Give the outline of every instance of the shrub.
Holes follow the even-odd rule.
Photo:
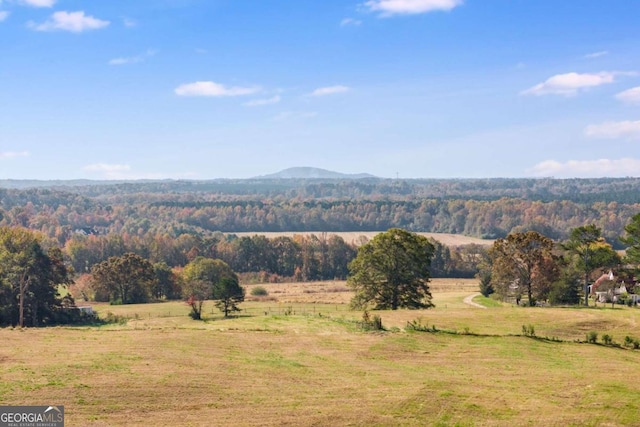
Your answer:
[[[478,275],[480,282],[480,291],[483,296],[488,297],[495,292],[495,291],[491,283],[491,277],[490,273],[484,272],[485,273],[481,273]]]
[[[597,332],[593,331],[591,331],[586,335],[586,339],[588,343],[593,343],[594,345],[597,341],[597,336],[598,336]]]
[[[522,331],[523,335],[530,337],[535,337],[535,330],[534,326],[530,324],[531,325],[522,325]]]
[[[268,296],[268,292],[265,288],[261,286],[257,286],[252,289],[250,293],[253,296]]]
[[[624,342],[624,346],[627,347],[635,349],[640,349],[640,341],[629,336],[626,336]]]
[[[117,315],[111,312],[106,312],[106,318],[102,319],[104,323],[111,324],[118,324],[122,325],[126,324],[129,320],[125,317],[120,315]]]
[[[613,342],[613,337],[608,334],[603,334],[602,336],[602,340],[605,345],[611,345]]]
[[[380,316],[376,315],[372,317],[370,316],[369,312],[365,310],[363,314],[363,318],[361,323],[362,329],[369,331],[377,331],[384,330]]]

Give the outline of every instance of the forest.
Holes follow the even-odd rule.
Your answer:
[[[399,180],[366,178],[361,180],[301,180],[297,179],[255,180],[92,182],[88,181],[0,181],[0,225],[21,226],[36,230],[64,245],[78,233],[103,235],[126,234],[143,238],[148,235],[164,235],[176,238],[184,234],[207,237],[216,233],[287,231],[329,232],[336,231],[380,231],[395,227],[412,231],[452,233],[492,239],[504,237],[510,233],[533,230],[557,240],[566,238],[570,229],[586,224],[594,224],[603,230],[603,235],[616,248],[622,247],[618,239],[629,219],[640,211],[640,178],[566,179],[515,179]]]

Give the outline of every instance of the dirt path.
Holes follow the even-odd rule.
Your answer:
[[[463,302],[467,304],[477,308],[486,309],[486,307],[472,301],[474,297],[481,295],[480,293],[475,293],[464,298]]]

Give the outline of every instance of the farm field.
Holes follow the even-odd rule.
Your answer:
[[[95,305],[96,311],[131,318],[125,322],[92,327],[0,329],[0,404],[64,404],[68,426],[142,426],[155,425],[196,426],[233,425],[245,426],[298,425],[513,426],[637,426],[640,412],[640,351],[574,342],[590,331],[609,334],[620,344],[627,334],[640,339],[640,310],[631,308],[525,308],[495,303],[485,310],[467,305],[462,300],[478,290],[474,279],[435,279],[431,285],[436,309],[421,311],[373,312],[381,317],[385,332],[364,332],[357,323],[363,312],[351,311],[347,304],[351,295],[344,282],[325,282],[301,284],[264,284],[270,296],[242,303],[243,311],[234,319],[223,319],[210,302],[205,303],[205,322],[192,321],[187,315],[188,307],[182,302],[123,306]],[[443,329],[456,330],[459,334],[405,331],[408,320]],[[561,343],[521,336],[523,325],[534,325],[537,337],[556,337]]]
[[[321,234],[341,236],[346,243],[358,243],[362,235],[369,240],[384,231],[377,231],[375,232],[250,232],[226,233],[227,234],[234,234],[240,237],[245,236],[263,235],[268,238],[274,238],[282,236],[289,237],[296,235],[302,235],[307,236],[312,235],[320,236]],[[494,240],[476,238],[459,234],[437,233],[418,232],[417,234],[434,239],[447,246],[459,246],[471,244],[476,244],[484,246],[489,246],[493,244]]]

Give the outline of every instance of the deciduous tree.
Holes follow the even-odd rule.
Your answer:
[[[198,256],[193,261],[186,265],[182,273],[185,283],[199,280],[209,284],[209,289],[208,298],[214,298],[214,286],[225,278],[236,278],[236,275],[228,264],[221,260],[208,258]]]
[[[219,308],[222,302],[222,309],[226,317],[230,311],[237,309],[236,304],[244,299],[244,289],[237,290],[236,286],[239,287],[237,276],[233,271],[228,264],[221,260],[202,257],[197,257],[185,267],[183,273],[183,296],[192,309],[191,316],[195,319],[201,319],[202,305],[206,299],[215,299],[220,301],[216,304]]]
[[[504,298],[508,294],[510,287],[516,288],[517,298],[522,289],[526,290],[529,306],[535,305],[534,293],[543,294],[557,278],[559,273],[553,253],[554,244],[552,240],[534,231],[522,233],[511,233],[507,237],[496,240],[490,251],[492,262],[491,284],[498,293]]]
[[[348,285],[356,292],[351,304],[356,308],[365,308],[372,306],[376,309],[392,309],[405,308],[416,309],[433,307],[428,283],[430,278],[430,264],[434,250],[433,246],[427,238],[401,229],[391,229],[386,232],[379,234],[366,244],[360,247],[356,257],[349,265],[350,275],[348,279]]]
[[[201,320],[203,304],[210,296],[211,288],[210,284],[205,281],[198,279],[186,281],[182,289],[183,294],[186,302],[191,308],[190,317],[196,320]]]
[[[107,260],[95,265],[91,270],[93,287],[96,292],[96,298],[105,297],[110,301],[124,304],[143,303],[148,301],[156,278],[153,266],[149,261],[133,253],[127,253],[121,256],[111,257]]]
[[[571,230],[569,239],[562,245],[565,250],[576,257],[576,265],[579,271],[582,272],[584,279],[584,304],[588,305],[589,292],[588,288],[590,275],[596,268],[613,267],[620,264],[620,257],[604,239],[602,236],[602,230],[593,224],[584,226],[578,227]]]
[[[155,299],[179,299],[181,296],[181,291],[178,277],[168,265],[164,262],[154,263],[153,265],[156,278],[152,288],[152,293]]]

